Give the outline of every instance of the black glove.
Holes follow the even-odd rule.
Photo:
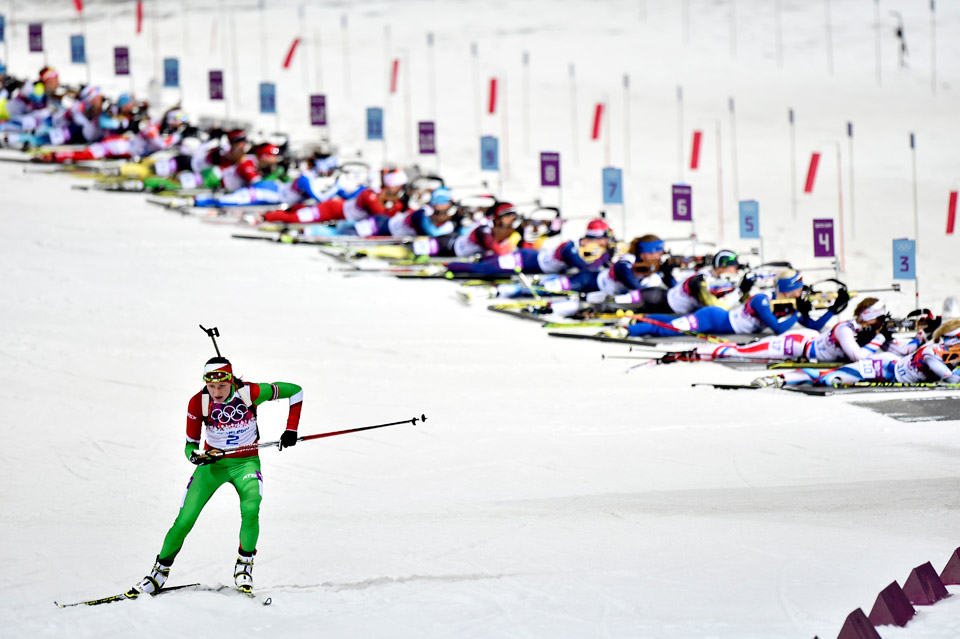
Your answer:
[[[798,298],[796,301],[796,310],[801,313],[801,315],[805,317],[809,317],[809,314],[812,310],[812,303],[808,299],[804,298]]]
[[[189,461],[195,465],[199,466],[211,464],[218,460],[216,453],[220,453],[219,449],[212,449],[201,454],[199,450],[192,451],[190,456]]]
[[[281,436],[279,447],[282,451],[284,448],[291,447],[296,445],[298,436],[297,431],[293,430],[285,430]]]
[[[739,285],[739,289],[742,295],[747,296],[755,283],[755,279],[744,277]]]
[[[846,288],[840,288],[837,293],[837,297],[833,304],[829,307],[828,311],[836,315],[840,314],[847,306],[850,299],[850,296]]]
[[[918,328],[922,330],[927,335],[932,337],[934,333],[940,326],[943,320],[942,316],[937,316],[931,319],[921,319],[918,323]]]
[[[896,323],[888,319],[883,321],[882,326],[878,332],[879,334],[883,336],[885,340],[884,344],[890,344],[893,339],[893,333],[896,328]]]

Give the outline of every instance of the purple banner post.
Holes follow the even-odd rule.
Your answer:
[[[541,180],[541,186],[546,187],[560,187],[560,153],[541,152],[540,156]]]
[[[419,153],[424,155],[429,154],[436,154],[435,123],[431,121],[420,121],[418,125]]]
[[[129,51],[128,47],[114,47],[114,56],[115,76],[130,75],[130,68]]]
[[[29,52],[43,52],[42,23],[30,23],[28,26],[28,32]]]
[[[327,112],[326,108],[325,95],[321,94],[315,94],[310,96],[310,120],[312,126],[326,126],[327,122]]]
[[[834,234],[834,219],[813,219],[813,226],[814,252],[814,257],[835,257]]]
[[[672,212],[674,221],[693,222],[692,209],[692,187],[685,185],[678,185],[676,184],[672,186]]]
[[[209,100],[223,100],[223,72],[220,70],[211,70],[209,73]]]

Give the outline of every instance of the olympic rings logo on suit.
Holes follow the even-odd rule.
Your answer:
[[[216,408],[211,413],[211,418],[222,424],[239,422],[244,420],[248,414],[247,407],[243,405],[237,406],[226,405],[222,408]]]

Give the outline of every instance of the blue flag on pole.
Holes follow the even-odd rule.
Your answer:
[[[757,201],[753,200],[739,201],[740,239],[760,239],[759,222],[759,206]]]
[[[80,64],[86,63],[85,50],[85,42],[83,34],[79,35],[71,35],[70,39],[71,59],[71,63]]]
[[[367,140],[383,140],[384,131],[383,128],[383,109],[378,107],[367,108]]]
[[[483,136],[481,139],[481,170],[494,171],[499,171],[499,157],[498,138],[494,136]]]
[[[603,204],[623,204],[622,171],[617,168],[607,167],[602,170]]]
[[[915,240],[902,238],[893,240],[893,278],[897,279],[912,280],[916,278],[916,244]]]

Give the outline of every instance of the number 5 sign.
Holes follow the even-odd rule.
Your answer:
[[[740,229],[740,239],[760,239],[759,222],[759,206],[756,200],[739,201]]]
[[[893,279],[899,279],[912,280],[916,278],[916,244],[915,240],[905,239],[893,239]]]
[[[834,234],[834,221],[831,219],[813,219],[813,226],[814,252],[814,257],[835,257]]]

